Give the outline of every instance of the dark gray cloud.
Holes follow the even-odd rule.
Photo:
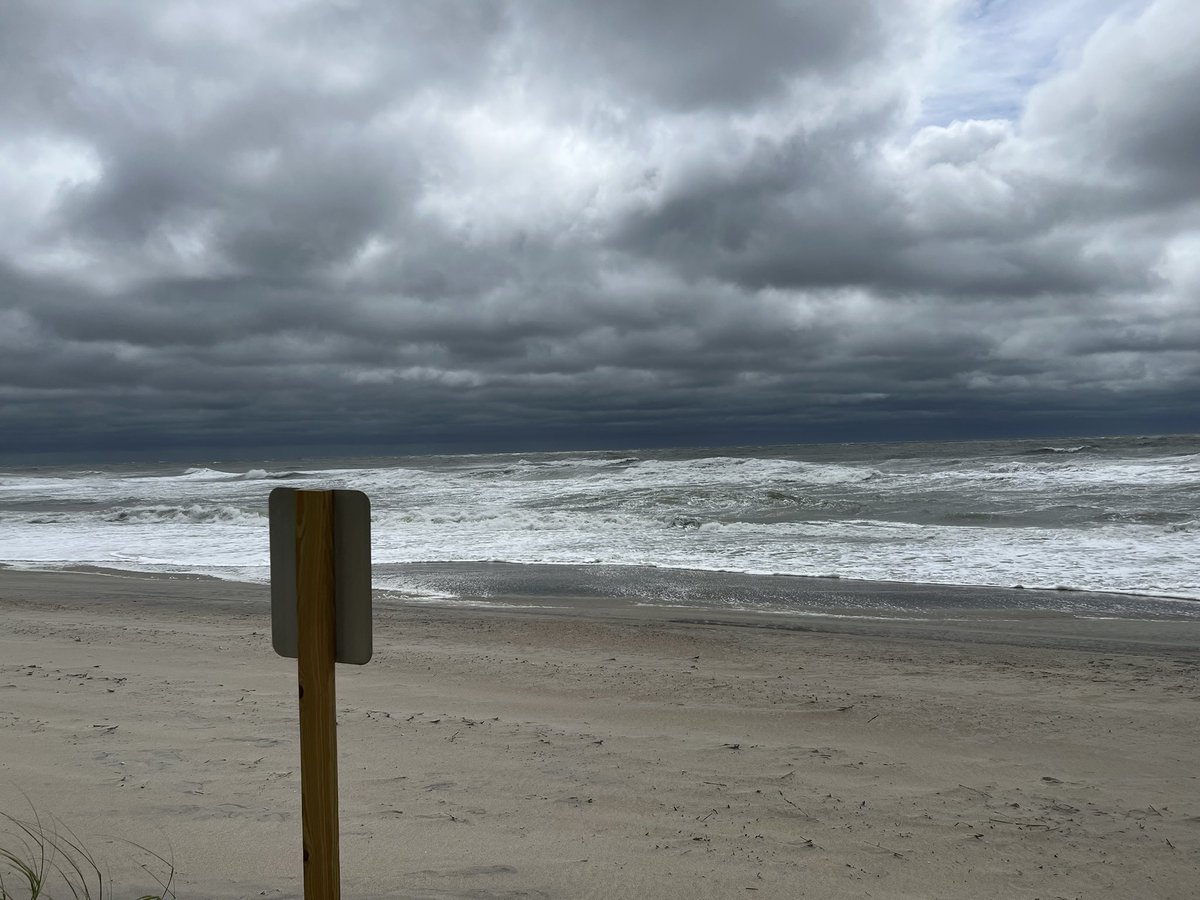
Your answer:
[[[0,19],[0,206],[0,404],[5,450],[174,444],[211,447],[439,443],[469,446],[894,437],[1031,431],[1197,429],[1193,398],[1200,387],[1200,77],[1200,25],[1187,0],[1081,0],[1050,13],[1035,3],[848,2],[674,3],[63,3],[5,3]]]
[[[777,101],[796,81],[838,79],[884,49],[891,11],[887,5],[861,0],[830,4],[815,0],[768,0],[747,4],[734,12],[724,0],[699,0],[689,3],[644,3],[637,0],[615,0],[611,3],[568,5],[545,0],[515,8],[524,36],[519,48],[538,62],[538,72],[567,78],[576,94],[611,93],[619,95],[623,104],[648,107],[651,115],[668,110],[718,110],[742,112]]]

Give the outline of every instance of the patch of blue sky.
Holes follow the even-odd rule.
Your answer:
[[[1151,0],[1057,0],[1048,4],[1042,0],[969,0],[959,7],[955,22],[947,32],[922,100],[918,126],[948,124],[956,120],[989,119],[1019,120],[1029,91],[1078,59],[1089,38],[1109,19],[1132,17],[1148,6]]]

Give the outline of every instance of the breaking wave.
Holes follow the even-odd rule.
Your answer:
[[[192,524],[209,524],[213,523],[242,524],[261,526],[264,517],[260,514],[234,506],[210,506],[193,504],[185,506],[164,505],[160,506],[146,506],[116,509],[105,516],[105,520],[114,523],[138,524],[159,523]]]
[[[1089,444],[1079,445],[1080,446],[1062,448],[1050,446],[1035,448],[1024,451],[1024,455],[1043,455],[1072,454],[1095,450],[1099,449],[1094,445]]]
[[[245,472],[230,472],[203,467],[191,467],[179,476],[168,476],[182,480],[200,482],[256,481],[263,480],[291,480],[315,477],[313,473],[298,471],[292,471],[274,472],[260,468],[251,469]]]

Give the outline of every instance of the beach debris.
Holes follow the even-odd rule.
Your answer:
[[[999,824],[1012,825],[1027,828],[1043,828],[1052,831],[1059,830],[1057,826],[1052,825],[1048,823],[1030,822],[1009,819],[1001,817],[991,817],[988,822]]]
[[[794,802],[787,797],[780,789],[778,793],[785,803],[795,809],[807,818],[812,818],[807,813]]]

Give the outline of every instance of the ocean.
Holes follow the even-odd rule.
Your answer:
[[[89,566],[154,573],[193,573],[246,581],[268,581],[267,496],[275,486],[359,488],[370,497],[375,588],[429,603],[478,603],[503,595],[620,595],[638,602],[802,612],[814,608],[809,578],[994,587],[987,602],[1089,614],[1198,615],[1200,610],[1200,435],[1079,439],[1066,442],[1004,441],[807,445],[690,449],[313,459],[0,469],[0,564],[53,569]],[[823,581],[827,607],[881,606]],[[922,591],[896,590],[885,605],[900,610],[922,606]],[[1055,589],[1050,599],[1029,600],[1017,587]]]

